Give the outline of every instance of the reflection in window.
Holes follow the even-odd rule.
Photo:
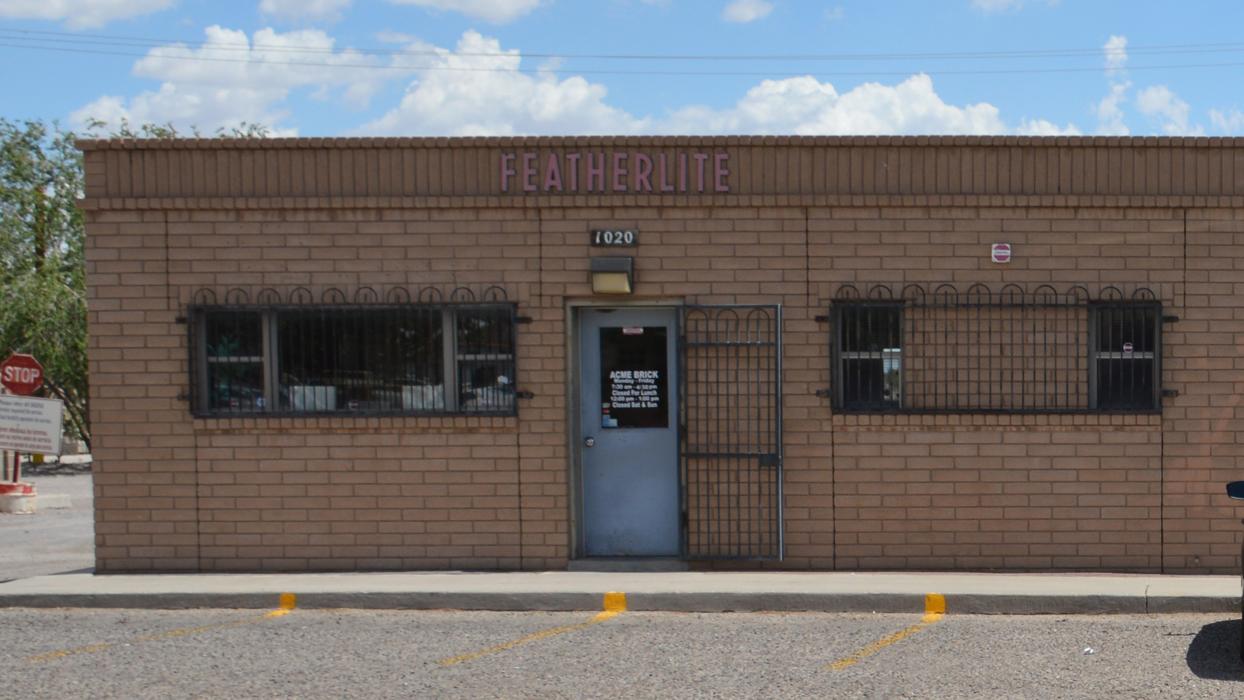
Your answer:
[[[859,303],[836,305],[835,332],[837,357],[836,378],[836,395],[840,407],[849,410],[869,410],[898,408],[902,401],[902,349],[901,306],[893,304]]]
[[[357,413],[368,414],[469,413],[510,414],[515,409],[513,304],[453,304],[307,307],[271,307],[243,310],[203,307],[194,310],[198,338],[195,412],[202,414],[239,413]]]
[[[1104,304],[1093,307],[1093,363],[1096,406],[1099,410],[1153,410],[1159,407],[1157,388],[1159,306],[1147,303]]]
[[[408,410],[444,411],[445,407],[442,377],[442,340],[440,310],[386,308],[341,310],[331,309],[284,311],[277,314],[278,388],[281,410],[322,412],[339,410],[373,412]]]
[[[507,412],[513,409],[514,396],[512,338],[512,317],[507,308],[469,309],[455,311],[457,333],[456,360],[458,379],[458,403],[460,411],[469,413],[480,412]]]
[[[208,317],[205,324],[206,344],[204,356],[206,367],[206,401],[210,410],[218,412],[249,412],[264,409],[264,354],[261,317],[259,312],[224,311]]]

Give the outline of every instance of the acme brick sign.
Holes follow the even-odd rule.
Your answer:
[[[499,157],[501,192],[550,193],[729,193],[729,156],[726,152],[682,151],[653,153],[637,150],[613,151],[547,151],[502,152]]]

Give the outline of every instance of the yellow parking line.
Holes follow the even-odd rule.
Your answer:
[[[438,665],[445,667],[453,666],[514,648],[521,645],[559,635],[584,629],[613,618],[626,611],[626,595],[621,592],[609,592],[604,595],[603,610],[586,622],[556,627],[536,632],[508,642],[472,652],[439,660]]]
[[[265,614],[265,618],[269,618],[280,617],[289,614],[296,606],[296,597],[294,593],[285,592],[280,594],[279,601],[279,605],[278,609]]]
[[[279,598],[278,609],[269,612],[260,617],[240,620],[231,622],[175,629],[139,637],[127,642],[101,643],[54,651],[28,657],[27,663],[42,663],[76,655],[105,651],[121,644],[128,644],[157,641],[184,637],[199,633],[253,624],[264,620],[287,615],[295,608],[296,598],[293,593],[282,593]]]
[[[933,593],[925,595],[925,613],[920,623],[882,638],[863,648],[854,654],[829,664],[827,668],[836,671],[843,670],[876,653],[898,642],[911,636],[936,623],[945,615],[946,607],[944,595]]]

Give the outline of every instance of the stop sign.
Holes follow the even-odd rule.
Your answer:
[[[14,353],[0,365],[0,383],[7,389],[15,394],[22,395],[31,395],[43,385],[43,368],[33,356],[28,354]]]

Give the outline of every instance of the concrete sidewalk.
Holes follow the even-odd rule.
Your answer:
[[[1079,614],[1204,612],[1237,613],[1240,609],[1241,578],[1234,576],[1103,575],[1090,574],[699,572],[619,573],[557,571],[537,573],[389,573],[97,575],[78,573],[28,578],[0,584],[0,607],[225,608],[276,608],[281,593],[294,593],[299,608],[517,610],[600,610],[604,592],[625,592],[629,610],[704,612],[745,611],[924,612],[926,593],[942,594],[948,613],[1009,614]]]

